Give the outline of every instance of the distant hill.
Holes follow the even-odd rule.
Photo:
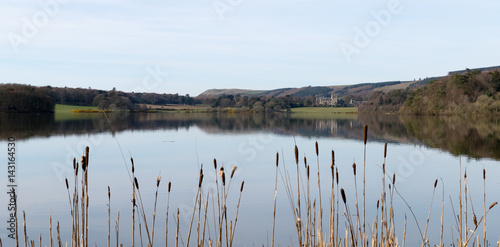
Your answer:
[[[370,83],[363,83],[352,85],[330,86],[310,86],[298,88],[284,88],[269,90],[259,90],[237,89],[208,89],[196,97],[201,98],[215,98],[224,95],[233,95],[267,97],[283,97],[289,95],[293,96],[306,97],[310,96],[329,97],[332,93],[339,98],[347,95],[356,96],[370,96],[376,91],[382,91],[387,92],[392,90],[418,87],[424,85],[428,82],[428,78],[424,80],[412,81],[394,81]]]

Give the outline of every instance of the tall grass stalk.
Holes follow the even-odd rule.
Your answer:
[[[279,154],[277,151],[276,156],[276,164],[275,181],[274,200],[273,216],[272,231],[272,238],[271,247],[274,247],[275,235],[275,229],[276,211],[276,205],[277,193],[278,175]]]

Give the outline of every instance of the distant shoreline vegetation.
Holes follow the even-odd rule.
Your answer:
[[[486,68],[453,72],[443,77],[428,78],[405,82],[362,83],[357,85],[324,87],[326,86],[281,89],[266,91],[238,90],[208,90],[195,98],[188,95],[126,92],[118,91],[114,88],[108,91],[104,90],[45,86],[41,87],[18,84],[0,84],[0,113],[34,113],[55,112],[55,104],[76,106],[70,110],[83,113],[106,112],[190,112],[209,113],[213,112],[228,113],[258,113],[291,112],[295,108],[304,108],[312,113],[327,114],[333,110],[319,110],[319,108],[334,108],[353,107],[362,114],[381,114],[430,115],[500,115],[500,68],[492,67],[491,71]],[[89,106],[96,108],[91,111],[82,108]]]
[[[378,91],[371,96],[368,102],[359,107],[360,113],[392,113],[410,115],[496,115],[500,114],[500,70],[491,71],[471,70],[466,69],[465,72],[457,73],[452,73],[449,75],[429,82],[425,85],[417,88],[394,90],[386,93]]]

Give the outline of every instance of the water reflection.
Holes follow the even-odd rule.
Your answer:
[[[475,118],[455,116],[411,116],[389,115],[361,115],[347,119],[331,118],[316,119],[312,118],[298,118],[293,115],[283,114],[261,114],[173,113],[138,114],[119,113],[106,115],[96,114],[75,114],[61,118],[52,114],[0,114],[0,137],[4,140],[10,136],[14,136],[18,139],[26,139],[36,137],[46,137],[62,135],[85,135],[104,132],[116,133],[128,130],[170,130],[187,129],[196,126],[207,133],[228,133],[255,132],[265,130],[278,134],[311,137],[329,137],[362,140],[362,128],[365,123],[369,126],[369,139],[374,140],[401,143],[421,144],[446,151],[456,155],[465,155],[472,158],[489,158],[500,159],[500,127],[498,118]]]

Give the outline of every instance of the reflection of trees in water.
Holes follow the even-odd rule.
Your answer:
[[[51,128],[54,124],[54,119],[53,114],[0,114],[0,138],[4,140],[12,136],[18,139],[24,139],[32,137],[41,136],[45,136],[47,137],[51,135]]]
[[[455,116],[440,117],[430,116],[372,115],[360,115],[358,119],[310,119],[294,118],[286,114],[235,114],[213,113],[164,113],[150,114],[136,113],[132,114],[124,113],[101,115],[80,115],[55,122],[53,114],[0,114],[0,136],[3,140],[13,135],[18,139],[25,139],[33,137],[46,137],[54,135],[84,135],[104,132],[113,134],[127,130],[169,130],[188,129],[195,126],[208,133],[245,133],[263,131],[267,131],[283,135],[291,135],[311,137],[328,137],[363,140],[363,124],[369,125],[369,140],[422,144],[447,151],[456,155],[466,155],[474,158],[487,157],[500,159],[500,126],[497,119],[489,118],[478,119]]]

